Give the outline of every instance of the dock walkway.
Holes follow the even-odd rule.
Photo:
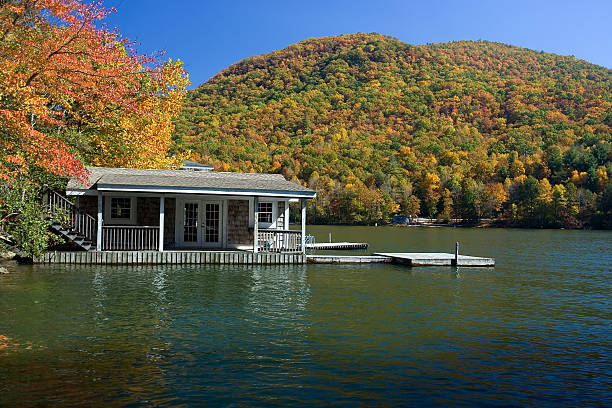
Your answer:
[[[307,263],[330,264],[351,264],[374,263],[392,263],[392,258],[384,256],[349,256],[327,255],[307,255]]]
[[[59,251],[46,252],[42,257],[33,259],[34,263],[51,264],[109,265],[147,265],[170,264],[175,265],[198,264],[208,264],[275,265],[302,265],[306,263],[306,255],[299,253],[255,253],[244,251],[201,251],[173,250],[164,252],[154,251],[75,251],[71,252]]]
[[[455,266],[455,254],[447,253],[375,253],[374,256],[382,256],[391,258],[393,263],[403,264],[410,266]],[[495,266],[495,260],[492,258],[474,257],[475,256],[458,255],[457,266],[487,267],[487,266]]]
[[[260,253],[254,254],[250,252],[234,251],[108,251],[101,252],[91,251],[80,251],[70,252],[54,251],[45,253],[42,257],[34,259],[34,263],[52,264],[56,263],[65,264],[98,265],[143,265],[166,264],[226,264],[259,265],[302,265],[307,262],[321,264],[366,264],[387,263],[410,266],[455,266],[455,255],[448,253],[378,253],[368,256],[310,255],[306,255],[299,253]],[[458,266],[482,267],[495,265],[495,259],[458,255]]]
[[[455,255],[448,253],[376,253],[369,256],[349,256],[327,255],[307,255],[307,262],[321,264],[354,264],[377,263],[389,263],[410,266],[455,266]],[[494,266],[496,261],[491,258],[487,258],[459,255],[457,266],[483,267]]]
[[[342,242],[330,242],[328,243],[316,243],[306,244],[306,249],[311,250],[348,250],[365,249],[369,248],[367,243]]]

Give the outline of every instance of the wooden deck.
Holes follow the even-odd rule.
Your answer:
[[[495,260],[492,258],[486,258],[461,255],[458,256],[457,265],[455,265],[455,254],[447,253],[375,253],[374,256],[382,256],[391,258],[393,263],[404,264],[410,266],[460,266],[483,267],[495,266]]]
[[[410,266],[455,266],[455,255],[447,253],[376,253],[369,256],[349,256],[327,255],[307,255],[307,263],[330,264],[354,264],[377,263],[389,263]],[[482,267],[495,265],[495,260],[491,258],[487,258],[459,255],[458,266],[463,266]]]
[[[306,249],[313,250],[347,250],[368,249],[368,243],[338,242],[331,242],[329,243],[318,243],[306,244]]]
[[[43,257],[34,259],[34,263],[43,264],[115,265],[200,264],[272,265],[302,265],[306,263],[331,264],[357,264],[390,263],[409,266],[455,266],[455,255],[448,253],[377,253],[367,256],[309,255],[298,253],[255,253],[244,251],[208,251],[174,250],[172,251],[77,251],[71,252],[59,251],[47,252]],[[459,255],[457,266],[484,267],[495,265],[495,259]]]
[[[80,251],[69,252],[59,251],[46,252],[42,257],[34,259],[34,263],[43,264],[57,264],[104,265],[126,265],[189,264],[231,264],[254,265],[288,265],[293,264],[298,265],[306,263],[306,256],[301,253],[256,253],[241,251],[200,251],[179,250],[175,251]]]
[[[392,263],[392,258],[384,256],[349,256],[327,255],[307,255],[307,263],[332,264],[351,264],[374,263]]]

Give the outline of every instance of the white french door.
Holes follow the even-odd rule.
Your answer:
[[[201,238],[200,240],[201,232],[200,234],[201,224],[200,220],[201,216],[201,206],[199,201],[185,201],[182,205],[182,231],[180,231],[180,242],[185,246],[196,247],[200,245]]]
[[[196,200],[182,201],[182,211],[179,213],[180,219],[179,225],[183,226],[178,230],[179,236],[179,241],[183,246],[192,247],[222,247],[222,219],[223,210],[222,201]]]
[[[215,201],[203,201],[203,221],[202,242],[204,247],[221,247],[222,234],[221,231],[221,223],[222,207],[221,202]]]

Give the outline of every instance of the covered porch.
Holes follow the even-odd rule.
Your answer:
[[[287,181],[279,175],[148,170],[92,168],[94,174],[98,173],[97,181],[86,188],[77,188],[69,183],[66,194],[76,196],[76,210],[86,215],[88,224],[95,223],[92,240],[96,251],[169,251],[186,250],[191,251],[232,250],[256,253],[306,253],[306,200],[315,196],[314,192],[303,187]],[[301,229],[289,229],[289,204],[298,202],[301,210]]]
[[[96,203],[95,215],[97,222],[96,251],[175,250],[246,250],[254,252],[305,252],[305,200],[301,200],[302,212],[302,222],[301,229],[289,229],[289,199],[270,197],[218,197],[189,195],[165,196],[152,196],[142,195],[122,196],[115,194],[101,194],[97,197],[79,197],[77,206],[91,208],[94,198]]]

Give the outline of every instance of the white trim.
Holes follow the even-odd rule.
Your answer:
[[[285,200],[285,222],[284,229],[289,230],[290,224],[290,218],[289,220],[290,214],[290,201],[292,200]]]
[[[228,219],[228,201],[229,200],[226,199],[222,200],[222,218],[220,227],[222,230],[222,246],[223,248],[227,248],[228,240],[228,227],[227,223]]]
[[[123,186],[98,184],[97,191],[112,192],[131,192],[154,193],[196,194],[211,195],[259,196],[268,197],[291,198],[316,198],[316,192],[307,192],[276,190],[246,190],[194,188],[188,187],[164,187],[142,186]],[[67,190],[67,195],[96,195],[95,190],[90,189],[88,190]]]
[[[258,237],[259,239],[258,232],[259,221],[258,218],[258,210],[259,198],[260,197],[256,196],[253,199],[253,207],[252,205],[253,211],[253,252],[254,254],[258,253]]]
[[[302,199],[301,202],[301,252],[304,253],[306,252],[306,242],[305,244],[306,236],[306,200]]]
[[[275,217],[277,210],[275,212],[275,204],[277,204],[277,201],[274,201],[267,200],[263,201],[259,201],[258,204],[258,208],[262,204],[270,204],[271,210],[271,223],[259,221],[258,226],[262,229],[274,229],[276,228],[275,224],[276,224],[277,217]],[[263,212],[258,209],[258,218],[260,221],[263,213]]]
[[[102,250],[102,243],[103,211],[103,198],[102,194],[98,191],[97,198],[97,234],[96,249],[98,252]]]
[[[160,208],[159,215],[159,235],[158,250],[163,253],[164,247],[164,240],[165,218],[165,198],[164,196],[160,196],[159,201],[159,210]]]
[[[66,191],[66,195],[79,196],[96,196],[97,194],[97,190],[93,190],[89,189],[87,190],[68,190]]]

